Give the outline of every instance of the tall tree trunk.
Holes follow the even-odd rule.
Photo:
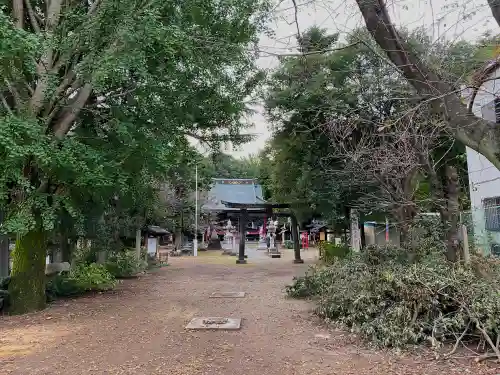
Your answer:
[[[176,228],[175,237],[175,245],[176,249],[180,249],[182,246],[184,242],[183,236],[184,220],[184,213],[182,209],[180,212],[180,226]]]
[[[136,256],[138,260],[140,259],[141,251],[141,229],[137,229],[136,232],[135,246],[136,252]],[[147,244],[146,245],[147,247]]]
[[[411,205],[403,205],[397,209],[396,209],[395,213],[398,223],[398,227],[400,231],[400,246],[403,248],[413,252],[413,247],[412,240],[410,235],[410,231],[412,226],[413,221],[416,215],[416,209]]]
[[[358,252],[360,251],[361,243],[361,238],[359,226],[359,217],[358,210],[356,209],[351,209],[350,212],[350,217],[351,225],[350,229],[351,241],[351,247],[353,252]]]
[[[0,234],[0,278],[9,276],[9,236]],[[0,222],[4,221],[5,212],[0,210]]]
[[[453,262],[457,262],[459,259],[460,250],[459,245],[459,187],[458,174],[456,168],[453,166],[447,166],[446,169],[446,193],[445,191],[447,216],[446,229],[446,239],[447,245],[446,256],[449,261]]]
[[[33,230],[22,236],[18,237],[13,255],[13,267],[11,275],[12,277],[9,287],[9,291],[11,300],[11,307],[10,311],[15,314],[19,314],[39,310],[44,308],[46,304],[45,285],[45,269],[47,249],[47,235],[40,225]]]
[[[400,244],[401,248],[407,249],[409,244],[409,226],[406,217],[405,213],[405,209],[403,207],[399,207],[401,208],[397,209],[395,215],[397,219],[397,226],[399,230],[400,234]]]

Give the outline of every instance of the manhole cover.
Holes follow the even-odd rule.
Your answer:
[[[198,318],[193,318],[190,322],[186,327],[186,329],[195,330],[239,330],[241,326],[241,318],[235,318],[213,317],[200,317]]]
[[[215,292],[210,295],[210,298],[241,298],[245,297],[245,292]]]

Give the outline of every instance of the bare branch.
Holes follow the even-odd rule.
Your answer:
[[[481,332],[484,338],[490,346],[494,352],[499,361],[500,361],[500,350],[493,342],[491,338],[481,324],[478,319],[474,318],[474,320],[476,324],[477,329]]]
[[[432,101],[432,112],[445,120],[447,125],[454,137],[465,145],[475,150],[483,155],[498,168],[500,168],[500,158],[497,152],[500,145],[500,132],[494,128],[493,124],[488,121],[478,118],[469,113],[452,86],[446,82],[420,60],[416,56],[402,39],[392,23],[385,4],[383,0],[357,0],[358,6],[363,16],[368,30],[378,44],[385,52],[389,58],[413,87],[422,95],[427,98],[441,98]]]
[[[294,18],[296,26],[297,32],[297,36],[300,40],[301,38],[301,34],[298,19],[298,8],[296,0],[292,0],[293,5],[294,9]]]
[[[471,322],[469,321],[466,327],[459,337],[457,338],[452,350],[444,355],[446,357],[448,357],[454,354],[458,348],[463,338],[468,331],[470,326]]]
[[[269,56],[284,57],[297,57],[313,55],[318,55],[347,49],[363,43],[362,41],[358,41],[344,46],[326,49],[310,51],[302,53],[276,53],[267,51],[259,50],[256,52],[260,53],[265,54]]]

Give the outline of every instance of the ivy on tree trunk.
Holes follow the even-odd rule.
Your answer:
[[[11,313],[18,314],[43,309],[46,303],[45,286],[45,271],[47,248],[47,234],[39,225],[36,228],[23,235],[18,237],[15,248],[12,255],[13,265],[9,287],[11,306]]]

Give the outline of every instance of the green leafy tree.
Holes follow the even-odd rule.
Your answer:
[[[245,107],[244,100],[257,84],[254,57],[247,48],[257,37],[267,11],[267,4],[261,0],[221,1],[191,0],[181,2],[125,0],[79,2],[15,0],[4,3],[0,17],[0,110],[1,196],[8,208],[9,218],[3,225],[4,230],[18,234],[10,287],[14,313],[41,309],[45,304],[44,268],[48,234],[54,230],[62,209],[75,219],[89,213],[86,206],[93,206],[96,217],[100,217],[116,198],[122,202],[147,188],[150,181],[161,180],[185,143],[186,135],[207,139],[237,137],[241,127],[240,116]],[[130,203],[131,207],[140,205],[138,201]]]
[[[370,169],[371,175],[362,172],[370,166],[370,149],[362,145],[364,141],[375,150],[384,151],[384,143],[398,138],[391,124],[397,124],[409,114],[419,119],[418,127],[424,129],[432,124],[431,117],[425,116],[426,106],[417,111],[411,105],[417,92],[398,75],[387,74],[391,67],[378,51],[376,43],[368,39],[366,31],[357,30],[347,37],[347,46],[338,43],[335,36],[313,27],[299,38],[299,49],[304,55],[282,58],[280,66],[270,79],[266,107],[273,124],[273,136],[268,147],[262,156],[261,165],[270,165],[263,173],[268,191],[276,200],[292,202],[304,218],[317,215],[345,224],[348,207],[360,207],[366,213],[388,212],[395,215],[405,206],[414,206],[416,201],[424,207],[435,209],[437,204],[446,205],[442,199],[438,203],[437,194],[442,198],[446,180],[445,167],[450,164],[460,167],[463,184],[467,185],[463,145],[457,144],[447,134],[433,131],[416,134],[410,145],[426,134],[433,134],[426,139],[427,144],[420,150],[432,150],[427,166],[417,159],[415,168],[402,168],[400,183],[411,182],[407,192],[396,200],[394,192],[401,188],[391,182],[384,189],[376,173],[398,168],[398,164],[387,165],[384,171],[377,166]],[[476,47],[468,44],[432,46],[428,37],[420,30],[404,33],[407,40],[422,50],[429,50],[428,59],[437,66],[443,58],[453,68],[447,71],[449,77],[457,77],[467,71],[464,54],[474,54]],[[367,165],[355,168],[353,149],[359,155],[359,147],[364,148]],[[332,130],[336,131],[341,143],[332,141]],[[415,215],[406,215],[401,224]],[[339,147],[350,149],[347,153]]]
[[[348,113],[354,115],[363,110],[358,104],[356,93],[352,91],[351,77],[358,66],[357,51],[350,49],[329,53],[319,53],[337,45],[337,35],[328,35],[324,29],[311,28],[298,39],[300,51],[308,55],[282,58],[280,67],[270,78],[266,106],[267,113],[274,126],[272,139],[261,157],[262,168],[269,167],[263,173],[266,189],[274,200],[292,203],[299,217],[303,219],[316,215],[320,215],[333,221],[344,221],[345,211],[358,192],[334,179],[328,171],[341,169],[342,161],[334,156],[329,137],[325,132],[324,125],[333,118],[340,118]]]

